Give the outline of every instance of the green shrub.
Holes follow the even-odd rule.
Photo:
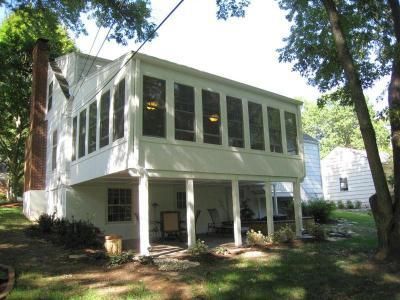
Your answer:
[[[271,236],[269,237],[272,242],[275,243],[289,243],[293,242],[295,238],[295,234],[290,225],[285,225],[285,226],[281,228],[277,231]]]
[[[326,240],[326,233],[322,225],[315,223],[317,224],[310,224],[307,229],[312,236],[313,236],[316,241],[322,241]]]
[[[345,206],[342,200],[338,200],[337,203],[337,208],[340,209],[344,209],[345,207]]]
[[[306,203],[306,208],[311,216],[313,216],[315,221],[319,223],[325,223],[328,221],[331,214],[335,208],[335,206],[330,202],[326,201],[322,199],[316,199],[310,201]]]
[[[110,255],[109,257],[109,261],[108,266],[113,267],[113,266],[117,266],[128,263],[133,261],[134,255],[132,252],[128,251],[129,252],[123,252],[119,255]]]
[[[246,233],[247,239],[247,244],[250,246],[264,246],[267,241],[267,237],[261,233],[261,231],[256,232],[252,229]]]
[[[361,201],[356,201],[355,203],[355,207],[356,209],[360,209],[362,205]]]
[[[41,233],[48,234],[52,232],[52,228],[54,223],[55,217],[55,215],[49,215],[44,213],[39,216],[38,223],[38,228]]]
[[[188,250],[191,255],[196,256],[207,253],[208,251],[208,247],[205,243],[205,242],[198,239],[193,247],[189,248],[189,250]]]
[[[230,254],[229,250],[226,248],[222,246],[219,246],[215,248],[214,252],[219,255],[225,255]]]
[[[2,202],[6,202],[7,201],[7,197],[6,194],[0,193],[0,204]]]
[[[102,244],[98,237],[100,230],[91,223],[87,221],[75,220],[70,220],[63,218],[56,218],[55,215],[41,214],[36,225],[31,226],[29,232],[36,235],[36,233],[42,234],[53,242],[68,248],[98,247]]]
[[[351,200],[347,200],[346,203],[346,208],[349,209],[354,209],[355,208],[353,202]]]

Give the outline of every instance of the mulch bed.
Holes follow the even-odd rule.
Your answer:
[[[10,208],[21,207],[23,206],[23,203],[21,202],[12,202],[10,203],[6,203],[0,204],[0,207]]]

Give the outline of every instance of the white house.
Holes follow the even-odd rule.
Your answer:
[[[375,193],[375,190],[369,165],[365,151],[341,147],[336,147],[322,160],[321,165],[323,184],[324,196],[326,200],[337,201],[341,200],[345,203],[348,199],[353,202],[360,201],[364,207],[369,207],[369,197]],[[383,163],[387,162],[389,155],[385,153],[381,153],[380,155]]]
[[[242,245],[240,211],[240,199],[248,189],[262,187],[265,208],[269,233],[273,233],[273,219],[272,182],[289,182],[293,184],[297,235],[301,235],[302,223],[300,199],[300,183],[304,177],[303,138],[301,126],[301,102],[231,80],[146,55],[129,53],[113,61],[97,58],[88,75],[80,77],[82,71],[86,72],[94,58],[80,53],[69,54],[47,64],[46,41],[39,40],[34,51],[33,90],[31,134],[27,146],[26,177],[24,199],[24,214],[35,219],[41,212],[54,213],[60,217],[87,219],[106,232],[122,235],[124,240],[140,240],[140,253],[147,255],[153,233],[157,228],[163,212],[178,211],[186,226],[189,248],[193,245],[196,233],[207,232],[210,219],[209,210],[217,211],[221,219],[232,222],[235,245]]]

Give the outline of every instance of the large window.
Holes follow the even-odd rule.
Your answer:
[[[166,116],[165,102],[166,96],[166,84],[165,80],[163,80],[146,76],[143,76],[143,135],[149,136],[160,137],[166,137]]]
[[[72,154],[71,159],[72,161],[76,160],[76,150],[77,132],[77,117],[76,115],[73,119],[72,134]]]
[[[53,133],[52,138],[52,170],[55,170],[57,166],[57,142],[58,144],[57,137],[57,131],[56,129]]]
[[[51,82],[48,87],[48,107],[47,109],[48,111],[51,110],[52,106],[53,94],[53,82]]]
[[[243,114],[242,103],[241,99],[236,98],[227,96],[226,101],[227,99],[227,107],[228,129],[228,140],[229,146],[238,147],[244,147],[243,128]]]
[[[218,93],[202,90],[202,98],[203,120],[203,135],[204,133],[203,139],[204,143],[217,144],[221,144],[221,125],[220,102],[220,97]]]
[[[131,189],[108,189],[108,222],[112,222],[131,221],[132,217],[132,212]]]
[[[296,116],[294,113],[286,112],[284,113],[285,119],[286,136],[287,144],[287,150],[288,154],[293,155],[299,154],[298,153],[297,133]]]
[[[113,114],[114,112],[113,121],[113,139],[114,141],[124,136],[124,117],[125,95],[125,78],[118,83],[118,84],[115,90],[114,95],[114,103],[113,107],[114,109]]]
[[[251,102],[248,102],[249,119],[250,139],[251,148],[253,149],[260,150],[265,150],[264,137],[263,123],[262,106],[263,105]]]
[[[272,152],[276,152],[281,153],[283,152],[282,141],[281,124],[280,113],[279,109],[271,108],[273,107],[268,107],[268,121],[269,131],[270,151]]]
[[[78,156],[79,158],[84,156],[85,154],[85,150],[86,130],[86,109],[82,111],[81,110],[79,117],[79,130],[78,149]]]
[[[88,139],[88,153],[93,153],[96,149],[96,138],[97,118],[97,101],[94,102],[89,105],[89,120]]]
[[[194,89],[193,87],[175,83],[174,86],[175,110],[175,139],[180,140],[195,141],[195,112],[194,93]]]
[[[109,120],[110,98],[110,92],[109,90],[103,94],[102,95],[100,101],[100,148],[105,146],[109,144]]]

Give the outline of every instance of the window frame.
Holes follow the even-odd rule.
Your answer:
[[[348,178],[349,177],[340,177],[339,180],[339,188],[340,192],[342,192],[349,191]],[[342,186],[343,183],[343,188]]]
[[[222,127],[221,104],[221,97],[220,93],[203,89],[202,90],[202,103],[203,125],[203,143],[214,145],[222,145]],[[214,124],[218,125],[218,134],[215,134],[210,131],[206,132],[206,125],[208,124],[210,125]],[[212,122],[208,119],[214,115],[217,115],[218,119],[216,122]],[[215,99],[212,97],[208,98],[207,100],[211,100],[207,103],[206,103],[206,94],[215,95]],[[211,104],[215,105],[216,111],[211,111]],[[218,143],[212,142],[212,138],[218,138]],[[208,128],[212,130],[212,125]],[[215,103],[210,103],[215,100],[216,100]]]
[[[235,97],[226,95],[226,100],[227,115],[228,137],[228,146],[233,147],[244,148],[245,146],[244,132],[243,103],[242,99]],[[233,136],[233,128],[236,125],[240,128],[241,136]],[[236,109],[230,110],[230,105],[233,109],[236,104],[240,109],[240,113],[237,115],[234,113]],[[239,142],[239,144],[235,144],[235,142]]]
[[[177,209],[186,209],[186,192],[178,191],[180,192],[176,192],[176,205]]]
[[[102,94],[100,100],[100,110],[99,131],[99,148],[102,148],[110,144],[110,117],[111,97],[111,93],[110,88],[103,93]],[[103,135],[102,136],[103,133],[107,133]],[[103,110],[106,109],[106,111]]]
[[[125,104],[126,92],[125,77],[119,81],[114,90],[113,97],[113,132],[112,136],[114,141],[123,138],[125,135]],[[117,131],[118,128],[122,131]],[[116,106],[119,104],[121,106]]]
[[[167,80],[143,74],[142,79],[143,82],[142,87],[142,135],[148,137],[163,138],[167,138],[167,126],[166,105],[167,97],[166,93],[167,87]],[[146,87],[146,83],[151,81],[161,83],[160,89],[157,93],[159,97],[152,97],[152,95],[148,95],[145,93],[150,91],[152,87]],[[150,109],[146,102],[148,97],[153,98],[157,105],[154,109]],[[154,126],[154,120],[159,121],[157,131],[151,131],[151,126]],[[153,88],[157,87],[155,84]]]
[[[97,149],[97,111],[98,109],[96,100],[89,105],[89,116],[88,137],[88,154],[89,154],[96,151]]]
[[[133,220],[133,214],[132,207],[133,209],[132,194],[132,189],[126,188],[108,188],[107,191],[107,201],[106,210],[107,208],[106,219],[107,223],[123,223],[132,222]],[[120,207],[127,209],[128,214],[125,216],[129,216],[129,220],[110,220],[110,207]],[[110,196],[113,192],[116,193],[118,192],[118,197],[117,201],[120,203],[110,203]],[[123,196],[129,196],[128,199],[123,199],[125,200],[129,200],[129,203],[121,203],[122,198],[121,195],[122,192],[126,194]],[[114,216],[116,215],[115,213]]]
[[[196,115],[195,94],[195,87],[187,85],[176,82],[174,82],[174,136],[175,140],[183,141],[196,142]],[[193,129],[192,130],[188,129],[178,128],[178,121],[179,123],[177,116],[180,114],[189,116],[186,121],[193,123],[191,125]],[[191,90],[191,98],[183,97],[177,97],[177,87],[182,86],[185,89]],[[192,136],[192,139],[186,139],[177,136],[180,134],[188,134]],[[188,107],[192,107],[192,110],[181,108],[185,106]]]
[[[78,131],[78,160],[86,155],[86,144],[87,130],[86,126],[87,112],[87,108],[86,108],[79,112]],[[85,117],[83,118],[84,122],[82,122],[82,117]],[[81,151],[83,148],[83,153],[81,153]],[[83,123],[83,127],[82,125]]]
[[[264,124],[263,113],[262,104],[256,102],[248,101],[248,110],[249,128],[250,148],[253,150],[258,150],[265,151],[265,145]],[[257,124],[257,122],[254,122],[253,118],[251,118],[251,113],[255,113],[258,114],[256,117],[260,118],[260,124]],[[260,141],[258,141],[260,145],[260,147],[256,146],[258,145],[254,139],[255,139],[255,135],[260,135]],[[255,112],[251,112],[251,106],[253,106],[253,108],[259,108],[254,110],[254,111]]]
[[[297,117],[296,113],[285,111],[284,112],[284,119],[286,138],[286,146],[287,154],[290,155],[298,155],[299,153],[298,137],[297,124]],[[289,128],[288,125],[290,115],[294,116],[294,128]],[[294,153],[293,151],[289,151],[289,143],[291,138],[294,138]]]
[[[77,158],[77,137],[78,121],[78,117],[77,115],[73,117],[72,126],[72,146],[71,161],[75,161]]]
[[[274,107],[268,106],[267,109],[268,130],[270,148],[270,152],[283,154],[283,140],[282,129],[281,118],[280,109]],[[273,111],[277,112],[277,115],[279,119],[279,122],[275,122],[277,123],[276,127],[272,121],[270,115]],[[274,135],[274,133],[279,133],[280,141],[280,145],[272,143],[272,138]],[[280,147],[280,151],[276,151],[275,148],[279,146]],[[278,131],[278,127],[279,125],[279,129]]]

